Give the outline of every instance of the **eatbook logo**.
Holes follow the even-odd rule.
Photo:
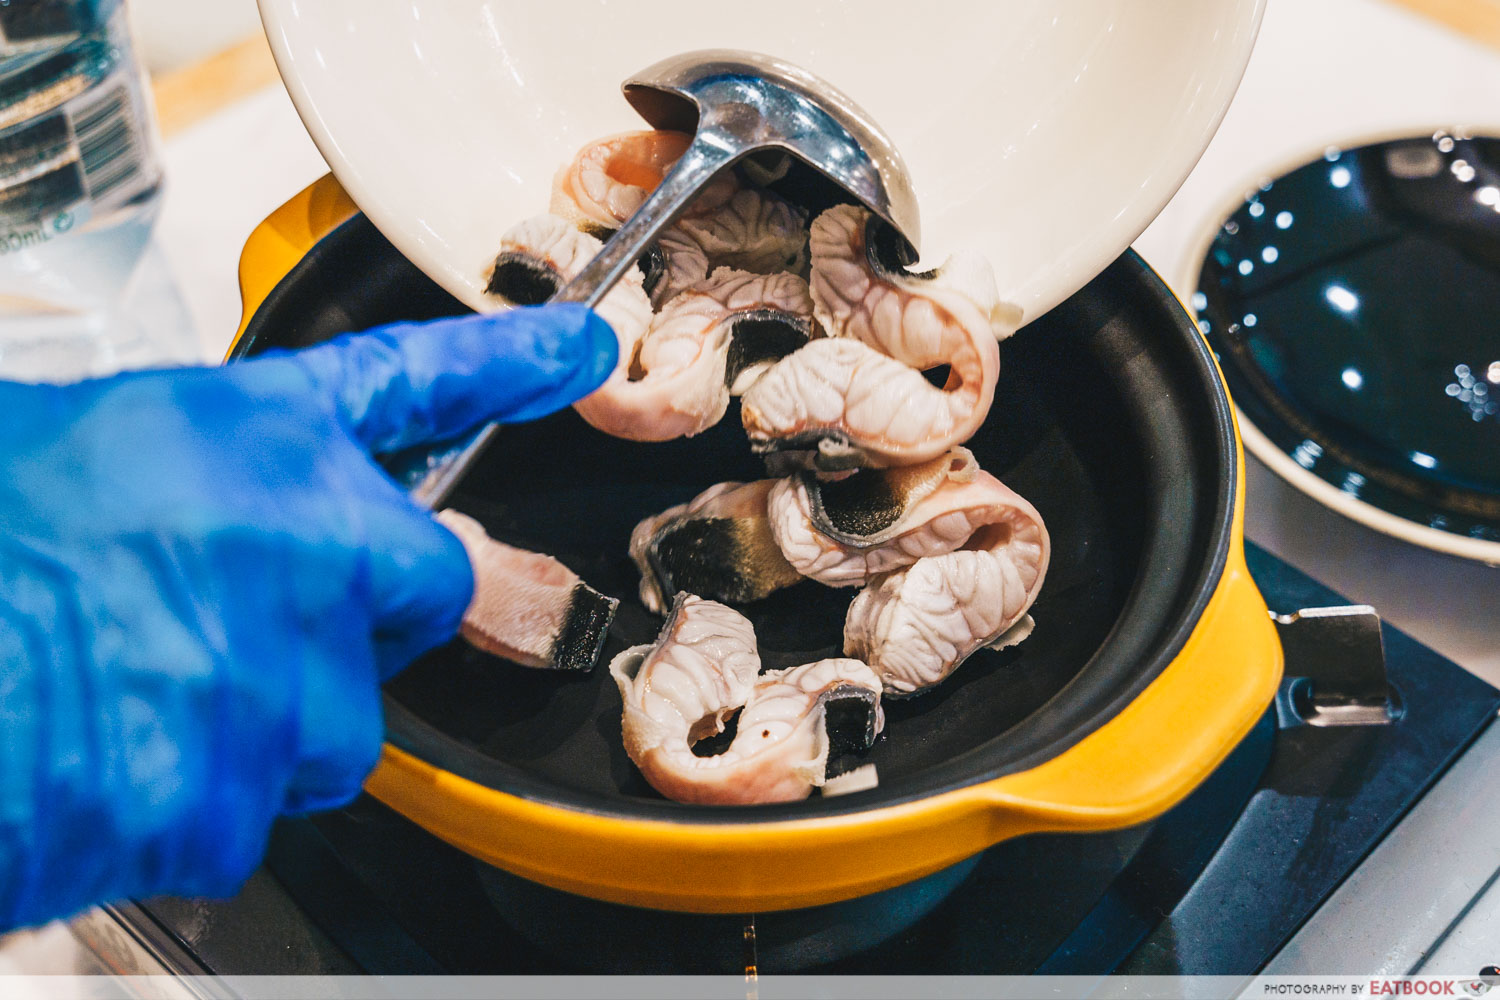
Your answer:
[[[1475,998],[1482,997],[1491,992],[1496,986],[1500,986],[1500,966],[1492,966],[1484,967],[1477,979],[1464,982],[1460,984],[1464,993]]]

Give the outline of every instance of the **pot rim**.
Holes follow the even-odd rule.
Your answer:
[[[1243,547],[1243,457],[1230,403],[1214,358],[1180,303],[1144,262],[1131,251],[1118,263],[1189,330],[1193,371],[1210,390],[1221,485],[1212,514],[1211,557],[1197,568],[1188,600],[1142,670],[1083,726],[995,769],[900,797],[830,799],[814,815],[804,803],[719,810],[631,801],[628,808],[590,807],[562,796],[518,794],[485,785],[482,772],[438,768],[422,758],[422,740],[391,739],[366,789],[431,832],[489,863],[556,888],[633,905],[706,912],[785,909],[835,901],[898,885],[946,867],[1003,839],[1031,832],[1113,829],[1148,820],[1170,808],[1211,772],[1254,725],[1280,684],[1282,656],[1268,612],[1245,567]],[[245,317],[230,356],[240,356],[249,345],[245,333],[251,319],[314,244],[357,212],[336,181],[326,176],[274,213],[249,238],[240,268]]]

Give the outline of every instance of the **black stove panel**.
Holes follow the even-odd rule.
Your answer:
[[[1499,692],[1398,631],[1384,627],[1386,665],[1404,714],[1390,725],[1323,728],[1296,724],[1288,712],[1271,710],[1205,785],[1167,815],[1141,827],[1108,834],[1022,837],[918,883],[837,906],[747,918],[667,914],[608,905],[549,890],[476,862],[367,797],[340,811],[279,824],[265,867],[241,896],[226,902],[157,900],[119,909],[120,918],[180,971],[217,973],[528,974],[599,972],[737,973],[753,961],[762,974],[797,972],[862,973],[1246,974],[1258,971],[1497,713]],[[1249,546],[1250,568],[1273,610],[1285,612],[1346,602],[1264,551]],[[1288,677],[1317,676],[1318,664],[1288,662]]]

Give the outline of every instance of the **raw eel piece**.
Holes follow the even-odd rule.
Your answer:
[[[844,629],[846,655],[866,661],[882,679],[887,696],[911,695],[939,683],[979,648],[1014,644],[1029,635],[1028,612],[1043,584],[1051,546],[1042,518],[1032,505],[980,468],[968,449],[959,448],[921,465],[865,471],[830,483],[805,473],[778,480],[719,484],[689,502],[642,521],[632,536],[631,553],[642,573],[641,598],[654,611],[684,588],[737,604],[758,599],[805,576],[834,587],[864,587],[849,608]]]
[[[808,235],[805,212],[770,193],[750,188],[737,191],[727,203],[715,210],[685,217],[664,233],[658,242],[663,272],[650,289],[653,301],[659,305],[703,281],[714,268],[727,267],[758,274],[786,273],[805,276],[808,260]]]
[[[812,302],[805,283],[793,274],[758,275],[721,267],[707,280],[670,300],[653,318],[643,337],[628,351],[622,337],[620,363],[602,387],[574,405],[577,412],[594,427],[614,436],[638,441],[660,441],[695,435],[718,423],[727,409],[732,391],[813,335]]]
[[[874,576],[962,546],[977,528],[962,506],[952,501],[959,487],[975,480],[981,469],[968,449],[957,448],[928,462],[894,468],[861,471],[838,481],[826,482],[807,472],[778,480],[766,498],[768,521],[779,548],[796,572],[830,586],[863,586]]]
[[[475,647],[530,668],[589,671],[594,667],[619,602],[592,589],[555,558],[506,545],[491,538],[477,521],[451,509],[440,512],[436,518],[459,538],[467,552],[475,579],[475,593],[461,623],[460,634]]]
[[[748,483],[727,482],[715,485],[686,504],[677,505],[640,522],[632,533],[629,552],[641,573],[640,597],[648,610],[662,614],[678,592],[686,592],[737,605],[751,602],[799,581],[802,576],[788,564],[771,533],[766,517],[766,496],[776,480],[764,480]]]
[[[1027,613],[1043,585],[1050,556],[1050,541],[1040,515],[1032,505],[989,474],[979,470],[972,481],[942,491],[948,509],[966,523],[967,539],[950,551],[924,556],[907,566],[872,578],[851,604],[844,626],[844,653],[864,659],[879,673],[888,696],[905,696],[921,692],[941,682],[977,650],[985,647],[1004,648],[1028,637],[1033,625]]]
[[[861,207],[844,205],[827,210],[813,223],[811,235],[811,287],[818,318],[830,336],[810,343],[777,363],[743,396],[742,421],[758,453],[788,452],[799,464],[828,471],[905,465],[926,461],[967,440],[988,416],[999,374],[998,340],[1008,336],[1018,312],[999,303],[989,265],[973,255],[956,256],[936,271],[915,274],[903,270],[893,229]],[[922,372],[947,365],[948,375],[941,389],[928,381]]]
[[[636,211],[689,146],[693,137],[684,133],[664,130],[644,130],[619,134],[588,144],[555,176],[550,211],[588,229],[612,230]],[[701,192],[688,211],[689,217],[719,209],[739,190],[739,182],[732,172],[719,173]]]
[[[581,231],[562,217],[543,214],[520,222],[502,235],[501,244],[485,291],[509,305],[537,305],[546,302],[568,281],[577,276],[604,246],[598,238]],[[653,316],[640,271],[632,269],[607,294],[596,310],[614,329],[622,357],[632,357]]]
[[[868,748],[883,727],[879,680],[865,664],[849,659],[829,659],[759,676],[760,660],[750,621],[723,605],[689,595],[679,595],[656,643],[629,648],[610,663],[623,703],[622,726],[626,751],[652,787],[670,799],[697,804],[746,804],[798,800],[824,783],[829,752]],[[718,755],[698,756],[692,749],[702,739],[720,733],[736,710],[740,710],[735,735],[728,749]]]

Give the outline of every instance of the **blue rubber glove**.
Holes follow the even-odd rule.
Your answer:
[[[352,798],[377,759],[383,730],[378,684],[419,654],[454,635],[474,587],[469,564],[457,539],[400,491],[369,456],[457,434],[489,419],[524,421],[560,408],[597,387],[614,367],[618,347],[607,323],[577,305],[391,327],[229,366],[136,373],[64,386],[0,385],[0,929],[35,923],[111,899],[157,893],[230,894],[258,865],[277,814],[336,806]]]

